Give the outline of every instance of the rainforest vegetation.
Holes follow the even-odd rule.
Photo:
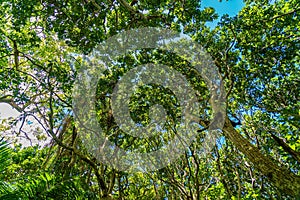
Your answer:
[[[0,150],[0,199],[6,200],[11,199],[70,199],[161,200],[165,199],[174,200],[230,199],[234,200],[273,199],[300,199],[300,24],[300,2],[296,0],[244,0],[245,5],[236,16],[220,15],[211,7],[202,7],[202,0],[19,0],[0,0],[0,102],[18,111],[19,116],[11,118],[1,118],[0,131],[1,135]],[[183,154],[175,161],[162,168],[153,171],[129,172],[116,169],[103,163],[87,150],[75,122],[72,93],[75,81],[83,64],[85,56],[89,56],[98,45],[119,33],[145,27],[153,27],[172,30],[188,36],[210,55],[224,87],[224,95],[226,102],[226,113],[224,125],[214,143],[214,147],[203,156],[201,149],[204,136],[208,133],[206,127],[212,105],[209,100],[212,95],[202,77],[193,71],[192,64],[169,51],[145,48],[119,56],[111,70],[107,70],[98,83],[95,108],[100,126],[106,130],[108,139],[113,143],[128,151],[144,151],[149,152],[161,147],[175,131],[166,127],[166,134],[141,140],[120,131],[111,110],[111,95],[118,80],[130,69],[142,64],[155,63],[171,66],[184,75],[195,90],[199,106],[204,109],[199,121],[199,129],[196,137]],[[180,118],[179,105],[171,97],[174,93],[155,84],[142,87],[131,98],[130,109],[133,120],[142,124],[149,124],[149,110],[152,105],[159,104],[166,108],[170,120]],[[215,27],[210,27],[206,22],[219,21]],[[21,141],[27,140],[28,146]]]

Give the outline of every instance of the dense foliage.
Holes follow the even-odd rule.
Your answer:
[[[20,112],[19,118],[2,121],[0,128],[1,133],[13,133],[14,138],[5,138],[14,142],[9,145],[3,138],[0,143],[0,199],[188,199],[192,200],[207,199],[300,199],[300,98],[299,94],[300,82],[300,4],[298,0],[245,0],[245,6],[235,17],[223,16],[217,26],[213,29],[207,26],[206,22],[215,20],[219,17],[213,8],[200,8],[201,1],[189,0],[172,1],[142,0],[71,0],[18,0],[10,1],[2,0],[0,8],[0,102],[8,104]],[[110,71],[108,70],[99,82],[99,89],[96,94],[97,100],[96,110],[100,125],[105,129],[110,140],[121,147],[131,151],[137,148],[147,152],[160,147],[177,132],[166,126],[167,133],[157,138],[139,140],[121,131],[117,126],[111,113],[110,96],[117,81],[129,70],[141,64],[158,63],[170,66],[183,74],[197,92],[199,104],[203,112],[200,118],[198,136],[180,159],[164,168],[151,172],[128,173],[113,169],[101,163],[87,151],[78,135],[72,110],[72,90],[75,79],[82,64],[83,55],[87,55],[100,43],[106,39],[123,31],[141,27],[161,27],[185,33],[206,49],[215,62],[226,91],[227,111],[225,124],[213,150],[204,157],[199,150],[204,137],[211,107],[209,100],[210,95],[203,78],[194,72],[190,63],[170,52],[157,49],[142,49],[120,57]],[[151,118],[149,114],[150,105],[161,104],[166,108],[170,123],[175,123],[181,110],[171,91],[154,84],[141,87],[132,97],[130,106],[131,116],[136,122],[147,124]],[[31,133],[40,141],[51,138],[47,144],[27,147],[14,143],[17,138]],[[24,128],[29,118],[37,126],[29,130]]]

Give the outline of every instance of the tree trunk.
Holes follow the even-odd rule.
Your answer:
[[[278,165],[273,161],[269,158],[261,153],[258,148],[253,145],[246,139],[234,129],[228,117],[226,117],[225,125],[224,126],[223,131],[225,135],[238,149],[240,151],[252,162],[255,167],[273,183],[278,189],[287,194],[296,197],[300,197],[300,177],[294,174],[284,167]]]

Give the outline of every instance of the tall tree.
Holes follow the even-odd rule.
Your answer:
[[[269,1],[265,0],[245,1],[245,6],[235,18],[224,15],[216,28],[211,29],[204,24],[217,18],[213,8],[200,9],[201,2],[189,0],[181,1],[144,1],[110,0],[104,1],[92,0],[88,1],[76,0],[71,1],[55,0],[29,1],[17,0],[13,1],[1,1],[0,16],[0,88],[1,92],[0,101],[9,104],[21,113],[18,119],[16,135],[27,132],[23,129],[24,121],[31,115],[43,129],[42,133],[53,140],[44,150],[48,155],[37,154],[32,157],[45,159],[38,173],[46,172],[44,176],[30,171],[31,165],[21,165],[15,173],[24,173],[33,177],[39,177],[42,181],[32,184],[34,188],[44,188],[49,184],[66,181],[77,198],[150,199],[154,197],[158,199],[253,199],[257,198],[292,199],[300,196],[300,176],[299,172],[300,152],[299,124],[300,120],[299,90],[300,86],[299,73],[300,6],[297,0],[281,0]],[[167,28],[187,34],[196,42],[203,46],[212,57],[218,69],[226,90],[227,110],[225,125],[212,153],[203,158],[199,149],[206,133],[207,120],[205,115],[199,122],[200,129],[195,142],[191,144],[182,158],[162,169],[152,172],[131,174],[118,171],[100,163],[95,157],[87,152],[78,135],[72,110],[72,86],[82,63],[82,55],[90,52],[102,41],[122,31],[148,26]],[[209,92],[203,78],[194,73],[191,63],[170,52],[157,49],[142,49],[120,57],[116,63],[99,82],[101,88],[96,92],[97,102],[96,108],[100,125],[104,127],[112,142],[130,151],[141,146],[143,151],[149,151],[161,147],[167,139],[173,137],[177,132],[168,128],[168,134],[159,138],[138,140],[121,131],[111,114],[110,95],[119,78],[131,69],[141,64],[158,63],[170,66],[183,74],[198,93],[198,100],[204,113],[210,113]],[[144,86],[132,96],[130,107],[133,119],[142,124],[149,123],[149,109],[152,105],[160,104],[167,108],[170,121],[176,121],[180,109],[169,91],[156,85]],[[39,198],[51,197],[52,192],[40,194]],[[61,184],[56,191],[66,189]],[[14,175],[6,172],[15,181]],[[54,176],[48,176],[49,171],[53,172]],[[60,198],[74,198],[67,195]],[[30,197],[33,193],[23,193]]]

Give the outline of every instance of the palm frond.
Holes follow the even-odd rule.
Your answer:
[[[11,149],[8,147],[9,143],[8,143],[3,139],[5,138],[1,138],[0,141],[0,170],[1,172],[7,168],[9,164],[10,158]]]
[[[79,188],[72,179],[64,181],[59,180],[56,176],[45,172],[42,175],[36,176],[23,177],[23,180],[19,180],[14,186],[15,190],[5,196],[5,198],[0,198],[0,200],[11,197],[17,199],[19,198],[23,200],[36,199],[60,199],[65,200],[72,199],[77,199],[82,194]]]
[[[6,171],[4,170],[9,166],[10,162],[10,157],[11,149],[8,147],[9,143],[8,143],[3,139],[5,138],[1,138],[0,141],[0,172]],[[1,198],[2,196],[7,194],[11,192],[13,189],[11,185],[3,180],[0,180],[0,199],[11,199],[9,198]],[[14,199],[16,199],[15,197]]]

